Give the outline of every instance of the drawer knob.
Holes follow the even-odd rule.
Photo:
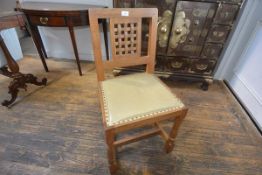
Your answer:
[[[47,24],[48,20],[48,18],[46,17],[40,17],[40,20],[41,24],[45,24],[43,25]]]

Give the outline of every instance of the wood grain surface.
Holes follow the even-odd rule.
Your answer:
[[[74,62],[56,61],[52,59],[47,60],[52,71],[48,73],[44,72],[39,59],[27,57],[18,63],[23,73],[34,73],[38,78],[47,77],[48,85],[44,87],[29,86],[27,92],[21,92],[17,101],[11,108],[0,107],[0,175],[7,175],[97,175],[105,175],[109,174],[102,121],[97,94],[95,67],[93,63],[83,63],[83,77],[77,76]],[[177,94],[190,109],[182,125],[176,139],[174,151],[168,155],[164,153],[162,140],[155,137],[118,148],[118,158],[121,163],[121,171],[117,174],[126,175],[247,175],[257,175],[262,173],[262,138],[248,117],[243,111],[222,82],[216,82],[210,86],[209,91],[203,91],[198,88],[198,84],[192,84],[180,82],[165,82]],[[8,97],[6,90],[10,80],[0,75],[0,102]]]

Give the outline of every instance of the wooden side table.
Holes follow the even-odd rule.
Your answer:
[[[79,26],[89,26],[88,8],[107,8],[103,6],[98,6],[82,4],[55,3],[51,2],[24,2],[20,4],[19,3],[18,8],[24,13],[26,17],[31,30],[33,40],[36,46],[44,67],[48,73],[48,68],[45,59],[48,57],[37,26],[58,27],[68,27],[75,56],[78,69],[80,77],[82,74],[79,57],[74,31],[74,27]],[[107,59],[109,56],[108,52],[107,29],[107,25],[106,21],[99,21],[102,23],[106,49],[106,53]]]
[[[37,77],[31,74],[23,74],[19,72],[19,67],[17,63],[13,58],[4,42],[4,41],[1,35],[0,36],[0,46],[2,49],[6,59],[8,67],[6,66],[0,68],[0,74],[9,77],[13,79],[10,84],[9,87],[9,94],[11,94],[11,99],[9,100],[4,100],[2,103],[3,106],[8,106],[10,105],[16,100],[18,92],[19,92],[19,88],[22,88],[26,90],[27,86],[27,83],[33,84],[39,86],[46,85],[48,79],[44,78],[43,78],[41,82],[37,81]],[[24,25],[23,17],[22,16],[23,14],[15,12],[3,12],[5,13],[0,13],[0,30],[16,27],[18,26],[23,27]]]

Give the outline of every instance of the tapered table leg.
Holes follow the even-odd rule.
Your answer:
[[[43,56],[43,58],[44,56],[46,60],[48,57],[44,46],[39,30],[37,26],[35,31],[38,38],[39,45],[40,45]]]
[[[38,37],[41,35],[38,36],[38,30],[37,26],[31,26],[32,37],[36,46],[38,52],[40,57],[45,70],[47,72],[49,71],[45,60],[45,56],[42,50],[42,49],[41,45],[39,41],[42,39]]]
[[[76,62],[78,67],[79,75],[82,76],[82,72],[81,68],[80,61],[78,53],[78,51],[75,38],[74,29],[72,26],[67,27],[69,28],[69,31],[73,47],[74,53],[76,58]]]

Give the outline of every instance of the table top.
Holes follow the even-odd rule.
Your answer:
[[[106,6],[91,5],[85,4],[81,4],[65,3],[47,2],[33,2],[28,1],[20,3],[20,7],[22,10],[26,10],[43,11],[79,11],[85,11],[89,9],[90,8],[106,8]]]
[[[24,21],[22,19],[22,14],[21,12],[11,11],[7,11],[3,12],[0,12],[0,30],[11,28],[19,26],[21,27],[24,26]]]
[[[0,14],[0,18],[9,17],[9,16],[13,16],[17,15],[22,14],[21,12],[11,11],[1,11]]]

